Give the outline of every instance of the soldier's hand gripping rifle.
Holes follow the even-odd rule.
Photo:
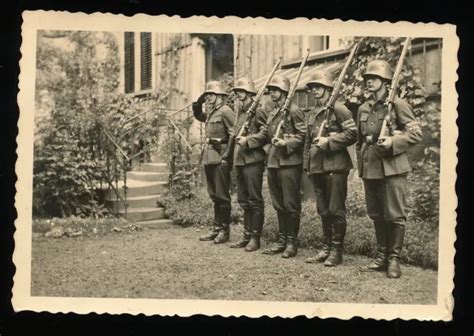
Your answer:
[[[283,105],[279,111],[283,111],[283,116],[280,122],[277,127],[276,131],[272,140],[272,144],[277,143],[285,120],[288,116],[291,102],[293,98],[301,76],[303,70],[306,64],[309,57],[309,49],[307,49],[307,52],[301,64],[294,82]]]
[[[318,141],[323,135],[323,131],[328,128],[329,121],[331,113],[334,109],[334,105],[337,99],[343,83],[345,76],[352,61],[355,55],[360,44],[358,41],[353,47],[340,73],[336,82],[329,98],[324,106],[325,118],[321,124],[316,137],[313,140],[312,145],[318,146]]]
[[[239,138],[246,135],[248,131],[251,120],[255,113],[259,103],[265,91],[266,87],[274,75],[274,74],[280,65],[282,60],[280,57],[272,69],[272,70],[264,83],[258,92],[253,102],[246,112],[247,116],[245,121],[236,136],[237,144],[239,144]]]
[[[390,120],[391,116],[394,106],[394,102],[401,72],[403,65],[409,46],[411,38],[407,37],[405,40],[403,48],[399,59],[392,79],[387,98],[385,102],[387,108],[387,112],[383,121],[381,129],[379,135],[377,143],[379,145],[383,144],[386,136],[391,136],[390,124]]]

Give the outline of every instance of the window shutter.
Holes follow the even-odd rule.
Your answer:
[[[152,58],[151,37],[151,33],[147,32],[141,32],[140,35],[140,49],[141,67],[140,72],[141,76],[140,78],[141,90],[151,89],[152,83]]]
[[[124,37],[124,55],[125,53],[124,60],[124,84],[125,93],[129,93],[134,92],[135,88],[134,86],[135,76],[135,51],[134,32],[125,32]]]

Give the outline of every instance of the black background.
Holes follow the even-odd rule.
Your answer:
[[[472,91],[473,38],[470,33],[474,28],[471,12],[467,7],[447,1],[375,1],[371,2],[351,1],[321,1],[264,2],[222,1],[218,2],[161,0],[149,1],[137,0],[15,1],[3,0],[1,5],[0,36],[0,107],[0,151],[0,335],[43,333],[85,335],[122,334],[127,335],[160,334],[170,333],[235,335],[242,334],[321,334],[334,335],[381,334],[385,336],[413,334],[422,335],[474,335],[473,287],[474,283],[470,270],[472,264],[472,249],[469,240],[474,239],[469,208],[473,204],[474,170],[469,157],[473,152],[470,146],[473,132],[472,113],[467,104],[468,96]],[[14,313],[11,304],[11,291],[15,269],[11,258],[14,248],[13,236],[16,213],[14,206],[15,185],[16,177],[14,172],[18,113],[17,100],[21,33],[21,12],[28,9],[61,10],[73,12],[106,12],[130,15],[137,13],[177,15],[184,17],[195,15],[220,16],[230,15],[289,19],[297,17],[320,18],[326,19],[428,22],[457,24],[457,34],[461,37],[457,88],[459,99],[458,180],[456,186],[458,197],[458,217],[456,249],[455,301],[454,318],[453,322],[379,321],[356,318],[349,321],[342,321],[335,319],[308,319],[301,317],[293,319],[271,318],[250,319],[195,316],[188,318],[154,316],[57,314],[24,312]]]

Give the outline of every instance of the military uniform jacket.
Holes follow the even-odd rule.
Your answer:
[[[233,164],[236,166],[241,166],[252,163],[264,161],[266,157],[266,154],[263,147],[268,141],[267,137],[260,132],[260,128],[266,126],[266,122],[267,116],[264,110],[258,109],[250,120],[247,132],[242,135],[246,137],[246,144],[243,146],[236,144],[235,138],[247,120],[247,116],[246,112],[252,103],[249,103],[239,109],[237,116],[237,120],[234,126],[234,130],[233,135],[230,140],[228,150],[224,157],[226,157],[228,161],[233,160]]]
[[[202,162],[204,165],[215,164],[221,164],[222,155],[226,152],[229,139],[232,135],[235,116],[232,110],[229,106],[222,104],[216,106],[209,112],[203,112],[202,107],[196,104],[193,104],[193,113],[195,118],[200,121],[205,123],[205,132],[206,140],[212,138],[220,139],[221,144],[215,145],[206,143],[203,150],[202,157]]]
[[[271,144],[271,140],[275,135],[278,125],[283,117],[283,111],[280,111],[280,107],[277,103],[273,102],[266,107],[267,111],[267,127],[262,128],[261,131],[270,143],[270,147],[268,151],[267,164],[267,168],[278,168],[284,166],[289,166],[298,165],[303,163],[303,148],[306,130],[305,117],[303,112],[295,105],[291,105],[290,110],[284,123],[280,135],[286,142],[286,146],[282,147],[276,147]]]
[[[348,171],[353,167],[351,158],[346,148],[355,143],[357,139],[357,128],[351,113],[343,104],[336,102],[333,109],[330,114],[326,129],[322,133],[323,136],[328,138],[328,147],[324,150],[312,145],[313,139],[318,135],[321,125],[326,118],[326,112],[323,106],[318,106],[311,108],[308,115],[307,122],[307,129],[304,149],[304,168],[310,174],[317,174],[329,172]]]
[[[381,148],[376,144],[385,115],[387,111],[387,107],[384,103],[386,96],[380,100],[376,101],[372,98],[361,105],[358,110],[358,132],[356,149],[357,153],[359,174],[362,178],[369,179],[380,179],[389,176],[407,173],[411,170],[406,151],[410,145],[417,143],[421,140],[422,134],[420,127],[414,116],[411,106],[405,101],[396,96],[390,124],[392,142],[392,146],[388,151]]]

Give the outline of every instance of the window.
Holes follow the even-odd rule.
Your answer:
[[[329,40],[329,36],[309,36],[308,39],[308,46],[309,48],[312,52],[325,50],[328,49]]]
[[[125,32],[124,39],[124,63],[125,61],[124,68],[124,85],[125,93],[129,93],[134,92],[135,88],[135,36],[134,32]]]
[[[141,77],[140,78],[140,82],[141,90],[151,89],[152,83],[152,54],[151,37],[151,33],[147,32],[141,32],[140,35],[140,73]]]

